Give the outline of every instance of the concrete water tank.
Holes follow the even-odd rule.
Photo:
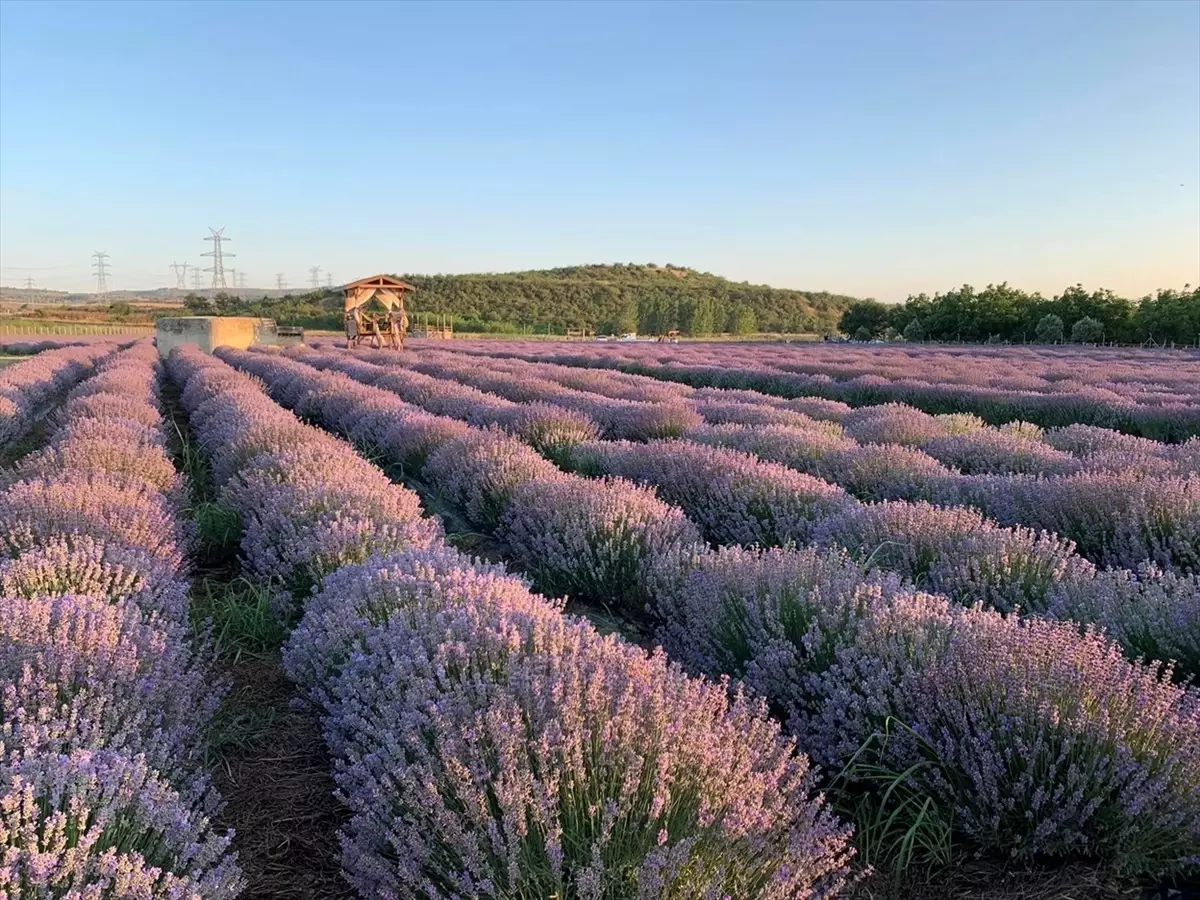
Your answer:
[[[218,347],[225,346],[243,350],[256,345],[275,345],[278,341],[275,321],[269,318],[190,316],[182,317],[161,318],[157,320],[156,343],[161,357],[166,358],[174,347],[184,345],[193,345],[210,354]]]

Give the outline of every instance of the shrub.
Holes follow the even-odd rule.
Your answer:
[[[759,707],[728,696],[724,688],[687,678],[660,654],[651,656],[563,617],[478,594],[473,602],[446,605],[439,599],[405,601],[381,626],[368,630],[333,685],[332,727],[345,742],[346,760],[337,777],[353,817],[345,828],[343,864],[357,890],[365,896],[431,895],[625,897],[732,896],[754,898],[827,897],[842,884],[848,859],[847,834],[812,795],[807,765]]]
[[[521,441],[498,430],[473,431],[445,444],[430,454],[422,473],[447,502],[463,512],[469,522],[490,532],[497,526],[510,504],[513,492],[521,485],[534,480],[553,480],[563,476],[555,466]]]
[[[1062,341],[1064,336],[1064,322],[1059,316],[1052,314],[1047,314],[1038,321],[1035,328],[1035,335],[1038,342],[1043,343],[1057,343]]]
[[[106,599],[110,602],[127,601],[147,615],[155,615],[179,624],[187,623],[188,584],[178,576],[175,567],[165,560],[137,547],[84,535],[69,533],[52,537],[12,559],[0,560],[0,594],[11,597],[50,597],[67,594],[87,595]]]
[[[1170,683],[1170,675],[1123,659],[1118,646],[1095,633],[1080,634],[1077,625],[939,605],[933,598],[897,598],[865,619],[853,642],[818,680],[821,700],[801,742],[823,759],[844,760],[892,719],[906,724],[885,742],[875,742],[875,764],[890,772],[909,772],[909,780],[954,813],[955,829],[984,850],[1023,859],[1039,856],[1089,856],[1124,874],[1157,875],[1200,868],[1200,693]]]
[[[0,598],[0,643],[6,650],[0,657],[0,680],[6,687],[0,695],[0,709],[6,751],[53,755],[81,750],[118,749],[145,756],[160,773],[174,781],[177,788],[192,790],[201,784],[199,748],[206,727],[220,700],[220,691],[207,688],[203,663],[190,651],[185,626],[142,614],[135,606],[100,598],[68,594],[55,596]]]
[[[546,593],[556,595],[566,593],[595,602],[611,604],[639,616],[651,599],[646,579],[655,561],[665,554],[698,544],[701,536],[680,510],[661,502],[652,491],[620,479],[591,480],[567,477],[551,480],[529,481],[514,490],[509,508],[501,520],[497,535],[508,544],[512,557],[532,577],[535,585]]]
[[[1071,342],[1093,344],[1098,343],[1103,339],[1104,331],[1104,324],[1093,318],[1085,316],[1073,324],[1071,332]]]
[[[763,461],[751,455],[688,441],[640,443],[609,442],[580,445],[572,455],[572,462],[583,471],[608,473],[653,485],[665,501],[679,506],[713,543],[769,546],[808,542],[814,523],[845,508],[852,502],[840,487],[777,464]]]
[[[189,808],[179,795],[138,758],[112,752],[79,751],[68,755],[39,755],[0,765],[0,839],[5,847],[5,883],[21,897],[138,898],[161,900],[200,896],[208,900],[234,900],[245,885],[227,849],[230,839],[213,833],[205,818]]]
[[[1035,612],[1045,610],[1052,587],[1065,580],[1092,577],[1095,568],[1073,552],[1073,544],[1046,533],[1039,534],[1028,529],[999,527],[975,510],[962,507],[941,508],[925,503],[885,502],[860,506],[824,523],[818,533],[819,543],[842,545],[873,566],[894,571],[931,591],[943,593],[964,604],[981,602],[1006,613],[1017,608]]]

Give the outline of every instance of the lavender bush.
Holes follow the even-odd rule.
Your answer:
[[[714,544],[777,545],[808,542],[815,523],[848,507],[852,502],[840,488],[776,464],[763,462],[748,454],[681,441],[634,444],[622,442],[599,442],[577,447],[570,457],[573,466],[583,472],[613,474],[655,486],[664,500],[680,507]]]
[[[188,584],[168,561],[136,546],[73,533],[51,538],[12,559],[0,560],[0,594],[12,597],[52,597],[69,593],[104,598],[112,602],[127,601],[147,615],[156,615],[183,626],[187,620]]]
[[[845,547],[873,566],[897,572],[931,591],[943,593],[964,604],[980,602],[1006,613],[1017,608],[1038,613],[1048,607],[1050,594],[1057,583],[1094,577],[1095,568],[1076,554],[1071,543],[1047,533],[1036,533],[1028,529],[999,527],[971,508],[939,508],[928,503],[885,502],[859,506],[822,523],[817,536],[819,543]]]
[[[332,728],[348,760],[337,780],[352,814],[343,845],[345,866],[355,887],[366,896],[505,897],[516,892],[539,896],[614,897],[732,896],[762,898],[831,895],[843,881],[847,859],[846,833],[812,795],[808,768],[761,710],[712,685],[689,679],[658,655],[650,656],[560,616],[476,589],[473,599],[445,605],[439,597],[404,597],[382,625],[367,631],[332,686]]]
[[[28,432],[40,407],[91,372],[96,362],[114,350],[116,345],[106,343],[82,347],[69,347],[44,350],[33,357],[0,370],[0,447],[14,442]]]
[[[565,477],[554,465],[521,441],[496,430],[473,432],[450,441],[430,454],[422,474],[447,501],[463,511],[468,521],[489,531],[495,528],[511,504],[514,492],[522,485],[532,481],[551,482]]]
[[[1200,696],[1195,689],[1171,685],[1168,673],[1124,660],[1117,645],[1092,632],[1081,635],[1076,625],[1036,618],[1019,619],[984,610],[955,608],[931,597],[895,598],[865,618],[852,644],[842,649],[835,664],[816,679],[819,712],[800,728],[802,747],[831,764],[847,760],[868,737],[894,720],[905,724],[873,746],[877,764],[894,772],[907,772],[920,788],[955,813],[955,828],[984,850],[1026,859],[1036,856],[1087,856],[1126,874],[1154,875],[1200,868]]]
[[[204,817],[194,812],[141,758],[108,751],[78,751],[67,755],[41,754],[14,760],[6,754],[0,769],[0,846],[4,853],[0,868],[0,886],[9,896],[39,900],[62,898],[116,898],[233,900],[245,886],[228,850],[229,838],[215,834]]]
[[[192,653],[184,625],[165,621],[120,601],[69,594],[45,597],[4,596],[0,606],[0,681],[6,686],[0,698],[1,737],[8,750],[47,754],[68,753],[78,749],[119,749],[145,756],[154,769],[181,789],[195,792],[199,773],[201,741],[222,693],[207,686],[204,660]]]
[[[513,491],[509,508],[502,518],[496,535],[507,544],[514,560],[532,577],[535,585],[550,595],[568,594],[596,602],[611,604],[639,616],[651,599],[646,579],[658,558],[700,543],[700,534],[678,509],[659,501],[652,490],[618,479],[591,480],[563,478],[528,482]]]

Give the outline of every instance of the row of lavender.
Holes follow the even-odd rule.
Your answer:
[[[1149,490],[1159,483],[1139,482],[1151,498],[1166,500],[1153,516],[1128,509],[1123,518],[1087,513],[1110,497],[1096,491],[1094,483],[1071,481],[1076,490],[1043,491],[1044,496],[1064,498],[1059,507],[1080,512],[1074,533],[1095,536],[1087,548],[1097,555],[1140,562],[1136,574],[1127,568],[1100,572],[1067,541],[1021,527],[1002,527],[971,508],[943,508],[920,502],[859,503],[833,484],[739,452],[682,441],[638,443],[591,440],[596,428],[578,413],[543,404],[516,404],[474,389],[403,370],[385,369],[343,355],[291,350],[289,356],[388,390],[429,410],[477,424],[499,424],[563,466],[588,475],[618,475],[655,486],[665,500],[682,508],[713,544],[777,546],[812,542],[840,546],[965,604],[981,602],[1005,612],[1015,609],[1101,624],[1134,655],[1176,660],[1182,671],[1200,671],[1200,577],[1174,572],[1197,567],[1200,496],[1189,504]],[[1200,480],[1184,481],[1195,496]]]
[[[966,416],[935,417],[911,408],[892,405],[846,410],[841,422],[820,421],[800,412],[747,401],[746,392],[702,391],[663,398],[639,384],[608,383],[609,373],[579,372],[600,396],[561,386],[562,372],[539,378],[546,366],[525,364],[512,373],[483,370],[449,354],[439,354],[435,361],[389,354],[388,387],[435,411],[510,427],[521,415],[502,400],[446,382],[455,379],[513,402],[553,404],[589,417],[605,438],[642,440],[680,435],[696,442],[744,451],[839,485],[861,500],[921,500],[943,506],[971,506],[1003,525],[1020,525],[1063,535],[1096,564],[1134,568],[1145,561],[1184,572],[1200,572],[1200,438],[1180,445],[1167,445],[1088,426],[1070,426],[1043,436],[1034,426],[990,429]],[[364,362],[351,373],[373,384],[384,374]],[[345,356],[315,358],[313,364],[346,367]],[[1024,468],[1038,469],[1038,475],[992,474]],[[412,371],[397,368],[401,359]]]
[[[910,456],[917,475],[946,478],[952,474],[983,475],[1011,474],[1062,475],[1085,470],[1122,471],[1130,468],[1156,475],[1193,471],[1200,466],[1200,437],[1178,447],[1093,426],[1071,425],[1045,431],[1027,422],[1010,422],[996,428],[969,414],[932,415],[898,403],[853,408],[841,402],[811,398],[788,400],[748,390],[688,387],[610,370],[584,369],[512,359],[493,359],[484,370],[473,356],[428,350],[412,355],[386,354],[388,360],[437,377],[452,377],[513,400],[554,402],[569,406],[589,402],[579,391],[639,403],[684,404],[697,415],[675,412],[674,419],[686,433],[722,435],[721,426],[784,426],[801,430],[809,440],[799,448],[799,458],[817,466],[826,461],[830,472],[853,468],[842,454],[852,455],[865,444],[893,444],[921,452]],[[608,437],[631,437],[619,432],[627,420],[600,406]],[[745,428],[727,432],[736,440]],[[717,429],[704,430],[701,421]]]
[[[154,348],[145,343],[101,362],[95,375],[74,388],[57,414],[48,444],[0,474],[0,741],[0,885],[8,896],[27,898],[94,897],[183,898],[235,898],[243,886],[226,835],[215,833],[208,820],[219,804],[203,764],[203,741],[223,690],[209,674],[204,640],[198,647],[189,631],[185,561],[190,535],[184,517],[184,489],[169,457],[157,393],[160,366]]]
[[[1118,645],[1071,623],[1008,616],[910,590],[893,577],[867,572],[840,550],[707,550],[695,525],[650,492],[622,479],[588,479],[562,472],[516,438],[434,416],[382,390],[275,355],[224,350],[220,356],[263,378],[279,402],[416,474],[478,526],[495,534],[540,587],[651,614],[667,651],[698,672],[741,679],[783,711],[804,752],[835,771],[853,759],[869,758],[888,771],[910,771],[910,782],[949,812],[955,827],[984,849],[1019,856],[1084,854],[1129,872],[1194,871],[1200,857],[1200,691],[1171,683],[1170,672],[1123,659]],[[975,571],[1009,565],[1004,548]],[[894,720],[905,723],[887,740],[875,740]]]
[[[222,496],[244,519],[243,554],[251,572],[278,577],[302,616],[285,650],[285,664],[306,695],[322,707],[340,795],[351,815],[343,833],[343,869],[363,897],[629,896],[782,898],[832,895],[845,880],[848,834],[812,795],[808,763],[758,705],[728,696],[723,686],[690,678],[659,654],[649,655],[563,615],[558,604],[531,593],[525,582],[448,549],[435,522],[421,518],[417,499],[340,442],[295,420],[241,373],[195,351],[175,350],[168,364],[201,445],[209,451]],[[403,439],[411,446],[431,441],[442,423],[410,408]]]
[[[110,342],[86,346],[47,350],[31,358],[0,370],[0,452],[8,445],[20,439],[29,431],[39,410],[52,398],[77,383],[92,371],[96,361],[112,353],[116,346]]]
[[[1179,441],[1200,434],[1200,382],[1194,374],[1198,357],[1193,353],[1147,354],[1134,364],[1108,351],[1068,352],[1042,362],[1043,375],[1031,375],[1025,367],[1033,360],[1015,350],[967,354],[957,380],[944,352],[921,349],[903,354],[890,378],[880,374],[890,351],[770,345],[722,346],[716,363],[713,345],[637,345],[564,351],[557,346],[529,344],[498,349],[492,344],[463,345],[462,350],[484,356],[510,356],[582,367],[615,369],[698,387],[749,389],[783,397],[815,397],[844,402],[854,406],[899,402],[933,413],[972,413],[993,424],[1022,420],[1049,427],[1080,423],[1112,428],[1158,440]],[[853,358],[847,369],[837,369],[838,359]]]

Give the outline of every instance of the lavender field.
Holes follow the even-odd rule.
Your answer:
[[[0,371],[0,886],[14,898],[477,898],[491,900],[781,900],[844,897],[1142,897],[1195,888],[1200,868],[1200,353],[1073,348],[428,341],[399,354],[324,343],[282,351],[178,348],[164,362],[149,342],[9,347],[30,356]]]

